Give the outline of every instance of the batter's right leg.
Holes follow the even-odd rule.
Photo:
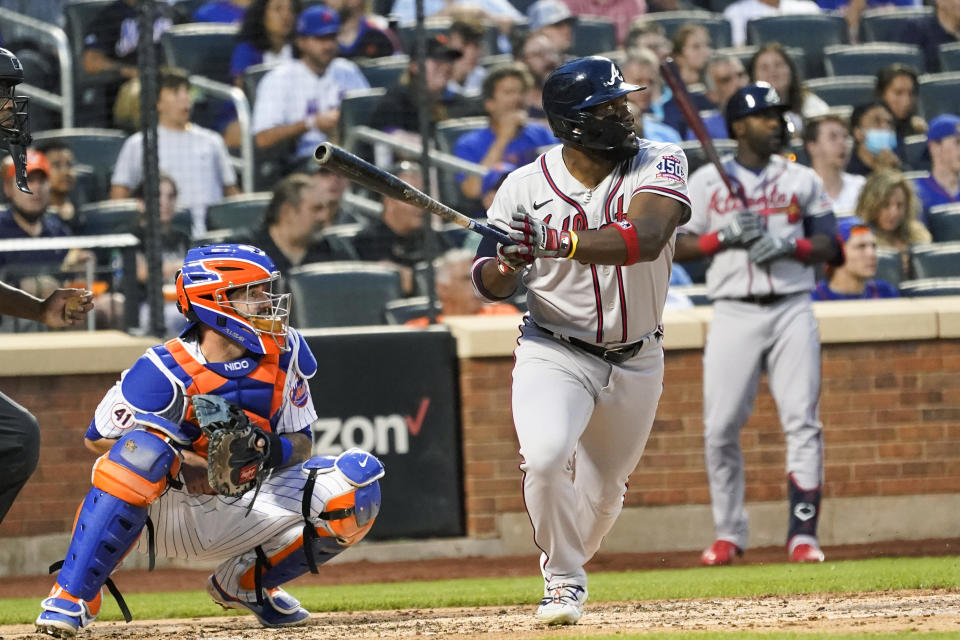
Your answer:
[[[763,307],[740,302],[716,301],[706,342],[703,359],[704,375],[704,394],[705,456],[717,542],[703,553],[702,562],[709,565],[730,563],[733,544],[737,550],[745,549],[748,541],[748,521],[744,506],[744,469],[740,438],[741,429],[752,411],[762,366],[761,354],[765,346]]]
[[[40,438],[39,424],[31,413],[0,392],[0,468],[3,472],[0,482],[0,522],[2,522],[12,503],[35,469],[38,461]]]

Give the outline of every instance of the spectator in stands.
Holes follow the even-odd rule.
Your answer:
[[[899,39],[902,42],[919,46],[923,52],[926,72],[932,73],[940,71],[939,49],[941,45],[960,41],[960,3],[956,0],[932,0],[935,8],[934,14],[906,21],[901,28]]]
[[[498,190],[509,173],[518,167],[507,164],[502,164],[497,167],[487,172],[482,181],[481,189],[482,193],[481,199],[485,210],[489,209]]]
[[[804,147],[811,161],[811,166],[823,182],[825,194],[832,200],[834,213],[838,216],[853,215],[861,189],[866,179],[863,175],[855,175],[845,171],[851,156],[853,141],[843,119],[835,115],[826,115],[807,121],[803,134]]]
[[[523,14],[508,0],[424,0],[423,5],[423,17],[449,17],[455,20],[466,19],[496,25],[502,35],[499,45],[502,52],[510,52],[506,37],[514,26],[524,18]],[[389,12],[391,20],[395,19],[400,25],[408,25],[416,22],[416,0],[395,0]]]
[[[876,84],[875,93],[876,99],[887,105],[894,116],[894,121],[898,144],[902,146],[906,137],[910,135],[925,133],[928,125],[916,112],[918,85],[918,77],[916,71],[908,65],[901,63],[895,63],[879,70],[876,75]]]
[[[661,24],[650,18],[645,16],[636,19],[632,22],[624,44],[624,48],[629,56],[636,49],[648,49],[654,52],[661,62],[671,55],[672,47],[671,42],[666,36],[665,30]]]
[[[104,7],[90,23],[90,30],[84,35],[82,62],[84,72],[88,74],[111,72],[117,75],[118,81],[107,85],[107,104],[112,107],[122,84],[138,78],[137,51],[139,44],[139,16],[136,8],[137,0],[116,0]],[[175,15],[172,5],[162,4],[157,7],[158,12],[153,31],[153,41],[158,45],[162,33],[172,26]],[[109,120],[109,116],[104,114],[103,121]]]
[[[325,220],[320,228],[321,231],[332,225],[359,222],[366,224],[369,220],[365,218],[359,220],[345,214],[341,207],[344,195],[349,185],[349,180],[323,166],[314,164],[310,171],[306,172],[314,183],[319,186],[323,201],[323,206],[328,213],[329,220]]]
[[[457,141],[454,148],[454,155],[492,170],[505,162],[519,167],[530,163],[539,155],[541,148],[558,143],[548,126],[528,122],[528,114],[524,107],[524,96],[532,84],[532,78],[524,66],[515,63],[500,65],[492,68],[484,80],[482,90],[483,104],[489,119],[489,126],[463,134]],[[480,199],[482,195],[482,177],[473,175],[459,175],[458,178],[462,194],[471,199]]]
[[[865,176],[878,169],[900,169],[900,159],[897,154],[898,148],[893,114],[885,104],[880,102],[871,102],[855,107],[851,117],[851,129],[854,141],[854,145],[850,161],[845,170],[849,173]]]
[[[527,35],[522,45],[518,60],[526,66],[533,78],[533,84],[525,99],[529,115],[534,118],[546,121],[546,116],[542,107],[542,88],[547,77],[560,65],[562,57],[559,51],[550,39],[541,33],[533,33]]]
[[[272,258],[282,274],[286,276],[291,268],[309,263],[346,258],[336,254],[326,239],[317,239],[317,234],[332,224],[335,211],[331,210],[331,203],[335,201],[324,189],[324,184],[304,174],[294,173],[280,180],[273,189],[273,196],[265,213],[263,223],[260,227],[241,234],[237,240],[261,248]]]
[[[842,239],[845,258],[844,263],[839,266],[827,266],[827,277],[819,281],[811,293],[812,299],[817,301],[888,298],[899,297],[895,287],[886,281],[875,278],[877,271],[877,241],[870,227],[862,220],[854,216],[848,216],[837,219],[837,231]]]
[[[573,42],[573,27],[577,18],[561,0],[536,0],[527,10],[529,33],[540,33],[548,37],[562,56],[569,55]]]
[[[707,65],[704,75],[707,98],[718,107],[700,114],[709,135],[713,138],[723,139],[729,136],[724,114],[727,101],[738,89],[748,85],[749,77],[741,61],[736,55],[713,55]],[[687,131],[687,139],[695,139],[691,131]]]
[[[36,150],[44,155],[49,163],[50,209],[70,228],[73,233],[77,233],[81,230],[82,222],[79,215],[79,203],[74,200],[75,196],[73,192],[76,186],[77,174],[74,165],[74,157],[72,151],[67,144],[59,140],[51,139],[36,145]]]
[[[253,0],[246,11],[237,38],[237,43],[232,54],[230,65],[230,74],[237,86],[241,86],[243,73],[248,67],[264,63],[279,63],[293,58],[293,49],[292,42],[295,19],[300,14],[300,0]]]
[[[681,142],[681,137],[677,131],[654,116],[652,112],[652,106],[661,96],[661,88],[658,59],[652,51],[643,49],[635,49],[629,55],[621,68],[626,82],[646,87],[645,90],[630,93],[626,96],[634,111],[634,129],[638,137],[660,142]]]
[[[470,315],[512,315],[521,313],[517,307],[507,302],[485,303],[474,291],[472,281],[472,266],[475,253],[468,249],[457,248],[447,251],[434,261],[434,268],[437,299],[440,304],[441,313],[436,320],[442,322],[444,317]],[[430,319],[424,316],[409,320],[404,324],[415,327],[427,327]]]
[[[793,126],[795,135],[802,134],[803,120],[826,114],[829,109],[828,104],[810,91],[804,88],[800,71],[792,58],[780,43],[771,42],[762,46],[751,59],[749,65],[749,72],[753,82],[764,81],[773,86],[790,109],[785,115]]]
[[[295,148],[289,160],[312,158],[317,145],[336,133],[340,113],[339,109],[343,94],[350,90],[370,88],[366,78],[355,63],[340,57],[337,37],[340,27],[339,15],[334,11],[320,4],[304,9],[296,21],[296,45],[300,55],[298,59],[288,61],[267,73],[259,83],[251,124],[257,148],[268,148],[280,144],[287,144]]]
[[[930,209],[936,206],[955,203],[960,203],[960,116],[946,114],[932,118],[927,134],[927,149],[931,159],[931,171],[928,177],[914,179],[914,187],[917,195],[922,204],[922,213],[919,218],[925,222]]]
[[[676,7],[667,8],[662,0],[654,1],[655,7],[648,7],[647,0],[563,0],[574,16],[589,16],[605,18],[611,20],[615,26],[617,47],[622,47],[626,40],[631,24],[637,17],[645,14],[650,10],[666,11]],[[668,0],[669,4],[675,5],[674,1]]]
[[[849,34],[849,40],[854,43],[859,41],[859,29],[862,12],[867,9],[904,7],[908,8],[918,6],[917,0],[815,0],[822,11],[842,14],[846,18]]]
[[[201,5],[193,12],[192,16],[193,22],[230,23],[228,24],[242,23],[247,9],[250,5],[252,0],[212,0]]]
[[[424,226],[427,214],[416,205],[390,198],[384,200],[382,217],[360,231],[354,239],[354,245],[360,259],[387,263],[399,269],[403,291],[407,296],[414,293],[414,269],[416,265],[426,259]],[[423,180],[421,171],[418,165],[404,161],[391,168],[390,172],[418,189],[423,189]],[[442,236],[436,235],[438,244],[444,244]],[[438,250],[443,251],[447,247],[441,246]]]
[[[189,76],[181,69],[167,67],[160,70],[158,81],[157,113],[158,119],[157,136],[159,167],[173,178],[177,185],[181,204],[191,210],[194,235],[206,231],[206,208],[225,197],[239,193],[236,176],[223,140],[217,133],[191,123],[190,112],[192,104]],[[111,181],[110,199],[129,198],[143,180],[143,132],[137,132],[126,140],[119,154]]]
[[[672,55],[683,82],[688,86],[702,82],[704,71],[712,53],[709,33],[704,26],[694,23],[688,23],[681,26],[674,34],[671,40],[672,46]]]
[[[426,74],[425,81],[427,95],[426,99],[430,109],[430,127],[445,119],[470,115],[478,115],[482,113],[470,100],[449,91],[447,87],[452,75],[453,62],[461,56],[460,52],[449,47],[447,37],[441,34],[427,40],[425,67]],[[410,138],[411,142],[419,142],[419,105],[421,101],[418,93],[416,77],[419,72],[417,62],[411,59],[410,65],[399,83],[387,91],[374,108],[371,120],[376,127],[387,132],[404,131],[413,134]]]
[[[6,157],[0,166],[3,176],[3,190],[7,200],[6,208],[0,212],[0,239],[39,238],[54,238],[72,235],[69,229],[55,214],[47,212],[50,201],[49,163],[44,155],[34,150],[28,150],[26,159],[27,183],[32,193],[27,195],[16,187],[14,166],[11,157]],[[8,272],[5,279],[33,295],[44,298],[60,286],[56,276],[60,272],[80,272],[88,262],[94,259],[91,252],[83,250],[48,249],[5,252],[0,253],[0,267]]]
[[[916,219],[917,211],[919,207],[917,199],[910,184],[899,171],[879,170],[872,173],[866,181],[858,199],[856,215],[869,225],[873,231],[879,247],[894,249],[901,254],[904,279],[909,277],[909,250],[912,244],[931,242],[932,236],[925,226]]]
[[[326,5],[338,13],[341,21],[340,28],[337,38],[340,48],[340,56],[346,58],[374,58],[393,55],[400,47],[385,17],[372,13],[370,0],[327,0]]]
[[[461,52],[461,56],[453,63],[451,79],[447,87],[449,91],[469,97],[473,97],[480,94],[486,69],[478,63],[484,52],[484,32],[482,24],[459,20],[453,23],[447,33],[449,47]]]
[[[733,46],[745,46],[747,42],[747,24],[751,19],[768,16],[802,14],[816,14],[821,12],[819,6],[811,0],[737,0],[724,9],[723,15],[731,23],[732,41]]]

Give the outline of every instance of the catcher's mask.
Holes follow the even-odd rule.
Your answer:
[[[31,143],[32,139],[29,133],[27,108],[28,97],[15,95],[15,86],[24,80],[23,68],[18,58],[9,50],[0,48],[0,143],[7,147],[13,160],[17,187],[23,192],[31,193],[27,185],[26,158],[26,148]]]
[[[290,294],[274,294],[274,286],[281,276],[274,263],[266,253],[256,247],[240,244],[203,245],[190,249],[186,255],[183,267],[176,278],[177,306],[191,323],[201,323],[208,326],[257,354],[274,354],[290,350],[287,340]]]

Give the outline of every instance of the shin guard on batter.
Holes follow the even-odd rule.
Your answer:
[[[792,560],[796,562],[823,561],[823,555],[819,548],[817,537],[817,529],[822,491],[820,486],[810,489],[804,489],[800,487],[792,474],[788,478],[788,490],[790,507],[787,540],[787,548]]]
[[[95,462],[92,476],[93,484],[78,512],[71,541],[56,582],[48,597],[42,603],[43,611],[37,621],[38,628],[44,632],[68,636],[95,618],[99,609],[101,588],[139,536],[147,520],[147,506],[163,493],[170,475],[175,475],[179,469],[178,452],[156,433],[135,429],[116,442],[110,450]]]

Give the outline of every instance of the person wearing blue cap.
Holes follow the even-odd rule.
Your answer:
[[[877,241],[870,227],[860,218],[852,216],[837,219],[837,231],[843,243],[845,262],[838,266],[828,266],[827,277],[819,281],[810,296],[816,301],[889,298],[898,297],[897,289],[891,284],[883,280],[875,278],[878,264],[877,253]]]
[[[930,121],[927,133],[927,148],[931,161],[930,176],[913,180],[915,191],[922,204],[921,222],[926,222],[926,215],[932,207],[960,202],[960,117],[952,114],[946,114],[935,117]]]
[[[286,143],[295,145],[295,159],[311,158],[317,145],[327,140],[337,129],[341,99],[346,91],[369,88],[369,83],[356,64],[339,56],[338,34],[340,29],[340,19],[338,13],[322,5],[314,5],[304,10],[299,16],[295,26],[296,46],[301,56],[267,73],[260,82],[254,107],[252,128],[257,148],[267,148]]]

